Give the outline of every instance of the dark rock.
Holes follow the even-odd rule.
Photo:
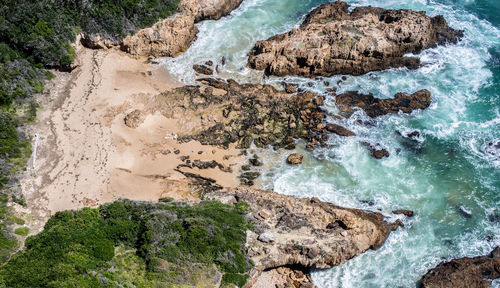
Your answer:
[[[206,61],[204,64],[207,66],[213,66],[213,61],[209,60],[210,61]]]
[[[431,95],[428,90],[422,89],[410,95],[403,93],[397,93],[393,99],[382,99],[376,98],[371,94],[361,94],[355,91],[350,91],[336,96],[336,103],[340,110],[346,112],[354,112],[354,107],[358,107],[364,110],[367,115],[373,118],[378,116],[385,115],[390,113],[394,114],[400,111],[404,113],[410,113],[414,110],[419,109],[425,109],[429,107],[431,103]]]
[[[254,166],[262,166],[263,164],[259,159],[256,154],[255,156],[254,154],[254,157],[249,159],[250,164]]]
[[[370,151],[372,156],[377,159],[380,159],[385,157],[389,157],[389,153],[387,150],[383,149],[378,149],[375,147],[379,145],[373,145],[367,142],[362,142],[360,143]]]
[[[472,258],[466,257],[452,260],[448,262],[444,262],[440,264],[426,273],[421,280],[421,288],[487,288],[491,286],[491,280],[500,278],[500,248],[498,247],[494,249],[491,256],[481,256]]]
[[[213,75],[213,70],[210,68],[206,66],[197,64],[194,64],[193,67],[194,70],[198,73],[206,75]]]
[[[218,162],[214,160],[210,161],[202,161],[197,159],[193,161],[192,166],[197,168],[200,169],[206,169],[213,168],[221,166]]]
[[[330,132],[334,133],[341,136],[355,136],[357,135],[353,132],[341,126],[336,124],[328,123],[326,126],[326,130]]]
[[[412,217],[414,216],[414,212],[411,210],[402,209],[398,209],[391,212],[394,214],[402,214],[408,217]]]

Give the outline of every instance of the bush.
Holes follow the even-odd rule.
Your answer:
[[[76,32],[80,29],[89,34],[101,34],[105,39],[117,40],[142,28],[151,25],[161,18],[166,18],[177,10],[179,0],[127,0],[123,1],[111,0],[42,0],[38,1],[24,0],[19,0],[14,3],[8,0],[0,0],[0,41],[4,41],[16,49],[28,55],[33,57],[34,61],[49,67],[67,67],[72,63],[74,52],[69,44],[75,40]]]
[[[77,211],[67,211],[59,212],[49,219],[41,233],[27,238],[25,244],[26,250],[17,253],[0,269],[0,277],[7,287],[76,287],[115,287],[129,282],[140,283],[145,287],[165,287],[183,278],[187,268],[196,265],[203,267],[217,266],[220,271],[225,273],[224,282],[243,286],[248,278],[245,273],[251,268],[244,246],[246,237],[245,231],[249,226],[238,206],[208,201],[191,206],[184,203],[173,202],[152,204],[126,201],[117,201],[112,203],[103,205],[96,209],[85,208]],[[124,249],[118,247],[130,247],[139,252],[134,256],[125,256]],[[167,274],[164,270],[165,266],[171,265]],[[128,261],[132,266],[124,265],[123,261]],[[120,255],[115,255],[115,249],[120,250]],[[109,271],[112,264],[115,270]],[[135,280],[132,274],[140,278]]]

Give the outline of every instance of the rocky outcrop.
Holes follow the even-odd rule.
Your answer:
[[[280,76],[295,75],[306,77],[327,76],[338,74],[346,74],[359,75],[372,71],[381,70],[393,67],[406,67],[413,69],[420,67],[420,60],[415,57],[404,57],[408,53],[418,53],[425,49],[439,44],[454,43],[462,36],[463,32],[450,28],[442,16],[430,17],[425,15],[424,11],[418,12],[410,10],[389,10],[371,7],[357,7],[349,14],[348,5],[344,2],[338,1],[320,6],[312,11],[298,29],[293,29],[289,32],[271,37],[267,40],[257,42],[249,54],[248,66],[254,69],[263,70],[268,74]]]
[[[323,103],[317,98],[324,98],[314,93],[306,92],[289,93],[276,89],[270,85],[252,84],[240,84],[233,80],[228,81],[211,78],[199,79],[203,85],[197,86],[184,86],[165,92],[154,97],[149,108],[153,112],[159,112],[168,118],[179,119],[190,119],[197,125],[189,125],[178,138],[178,142],[188,142],[194,139],[205,145],[212,145],[226,147],[235,142],[239,148],[248,148],[253,143],[258,147],[271,147],[280,148],[290,144],[295,139],[304,139],[312,146],[323,143],[327,140],[326,130],[318,128],[325,117],[318,103]]]
[[[239,6],[243,0],[181,0],[179,4],[179,12],[171,16],[156,23],[151,27],[139,30],[133,35],[129,35],[122,41],[110,40],[100,35],[82,35],[81,42],[85,47],[96,49],[119,47],[124,51],[134,55],[158,57],[174,57],[188,49],[191,44],[195,41],[198,30],[194,23],[204,20],[215,20],[227,15]]]
[[[255,229],[247,234],[248,255],[253,262],[258,273],[262,271],[282,267],[289,267],[295,270],[309,271],[311,269],[324,269],[339,265],[369,249],[376,249],[384,243],[390,232],[398,227],[399,223],[387,224],[382,214],[363,210],[345,208],[325,203],[315,198],[297,198],[272,192],[241,187],[225,191],[215,191],[205,195],[205,199],[223,199],[227,202],[233,203],[241,201],[246,202],[249,206],[247,217],[253,220]]]
[[[203,20],[216,20],[228,15],[232,11],[239,7],[243,0],[181,0],[179,4],[180,10],[181,11],[194,15],[195,19],[195,23]]]
[[[134,35],[126,37],[121,45],[121,49],[133,55],[137,55],[159,57],[174,57],[186,50],[196,38],[198,30],[195,24],[195,17],[190,14],[177,14],[155,24],[151,27],[140,30]]]
[[[419,109],[425,109],[429,107],[432,101],[430,92],[426,89],[422,89],[410,95],[403,93],[398,93],[391,99],[384,99],[376,98],[371,94],[361,94],[355,91],[350,91],[342,94],[336,95],[336,104],[341,111],[352,113],[355,107],[363,109],[368,116],[373,117],[389,114],[393,114],[401,112],[406,113],[410,113],[414,110]]]
[[[490,256],[482,256],[470,258],[468,257],[461,258],[442,263],[430,270],[423,277],[421,281],[421,288],[487,288],[491,286],[491,280],[493,279],[500,278],[500,247],[497,247],[491,254]]]

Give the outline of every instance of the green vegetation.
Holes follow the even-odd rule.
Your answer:
[[[92,35],[101,35],[104,39],[117,40],[140,29],[151,25],[159,19],[169,16],[177,10],[179,0],[20,0],[16,1],[0,0],[0,194],[3,200],[6,196],[7,201],[0,201],[0,264],[17,245],[10,228],[12,216],[7,204],[11,201],[26,206],[24,198],[17,192],[11,191],[16,182],[15,176],[17,172],[24,169],[31,150],[31,144],[22,132],[22,125],[34,121],[38,105],[33,96],[44,91],[44,82],[56,77],[43,68],[69,69],[75,57],[75,52],[70,43],[75,41],[77,33],[82,32]]]
[[[89,34],[98,34],[109,40],[119,40],[128,34],[132,34],[137,30],[151,25],[160,19],[168,17],[177,10],[179,0],[56,0],[42,0],[38,1],[26,0],[19,0],[14,2],[7,0],[0,0],[0,42],[5,42],[15,49],[34,59],[34,63],[41,63],[45,66],[56,67],[67,67],[73,62],[74,52],[69,44],[75,41],[76,31],[82,31]]]
[[[244,216],[247,207],[241,204],[227,205],[218,202],[206,201],[191,205],[175,202],[149,203],[125,201],[118,201],[93,209],[86,208],[76,211],[58,212],[48,221],[40,234],[28,237],[25,243],[26,249],[15,254],[0,270],[0,284],[9,287],[176,287],[184,285],[193,286],[206,286],[207,282],[213,281],[217,271],[223,273],[223,284],[233,283],[241,287],[245,284],[248,277],[245,273],[252,267],[244,247],[246,239],[245,231],[252,228]]]
[[[29,232],[29,228],[27,227],[19,227],[21,228],[16,228],[14,232],[16,234],[22,236],[27,236]]]

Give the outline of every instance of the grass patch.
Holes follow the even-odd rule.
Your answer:
[[[29,228],[27,227],[20,227],[15,229],[14,233],[21,236],[27,236],[29,232]]]

